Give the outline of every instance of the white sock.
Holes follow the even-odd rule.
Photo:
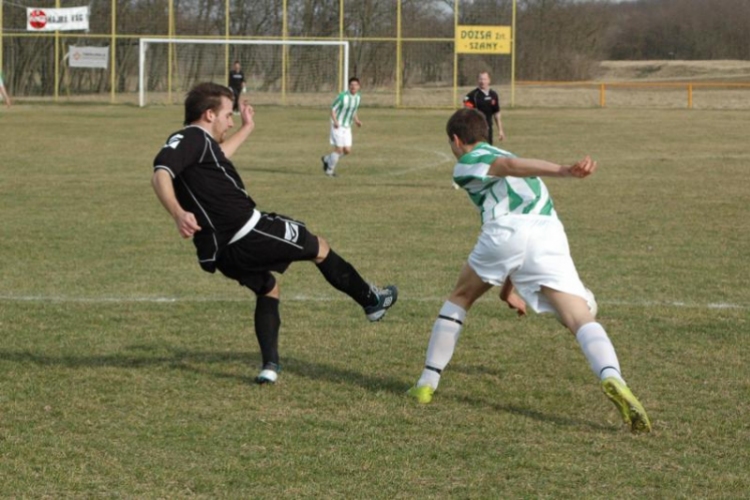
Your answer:
[[[416,386],[430,385],[433,389],[437,389],[442,371],[447,365],[451,359],[462,328],[466,313],[465,309],[447,300],[443,305],[434,324],[426,355],[425,368]]]
[[[334,170],[338,161],[340,157],[340,155],[335,152],[333,152],[328,155],[327,159],[327,163],[330,170]]]
[[[597,322],[593,322],[582,325],[576,334],[576,338],[595,375],[601,380],[610,377],[614,377],[625,383],[621,375],[619,362],[613,345],[603,327]]]

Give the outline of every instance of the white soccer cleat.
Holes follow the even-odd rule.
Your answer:
[[[274,363],[269,362],[265,364],[259,375],[255,379],[256,384],[273,384],[277,381],[278,377],[278,372],[280,369],[280,367]]]

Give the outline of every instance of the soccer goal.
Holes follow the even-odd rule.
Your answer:
[[[295,41],[141,38],[139,45],[139,104],[142,108],[148,104],[181,102],[186,92],[197,83],[208,81],[228,85],[228,73],[235,61],[239,62],[245,77],[248,100],[253,104],[330,104],[333,94],[345,89],[348,77],[349,45],[348,41]]]

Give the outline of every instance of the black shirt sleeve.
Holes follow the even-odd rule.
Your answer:
[[[493,114],[496,113],[500,112],[500,102],[498,94],[493,90],[490,90],[490,95],[492,99],[492,110]]]
[[[157,155],[153,163],[154,170],[163,169],[167,171],[173,179],[179,176],[186,168],[199,162],[204,150],[206,146],[206,140],[204,136],[204,132],[195,128],[187,128],[173,134],[168,138],[166,143]]]

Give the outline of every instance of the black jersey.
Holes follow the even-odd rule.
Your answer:
[[[230,70],[229,75],[229,79],[228,86],[235,91],[235,94],[239,93],[242,89],[244,85],[245,79],[244,73],[241,70],[239,71]]]
[[[183,209],[194,214],[201,230],[194,235],[193,240],[197,250],[199,262],[203,268],[212,272],[217,255],[252,216],[256,205],[245,189],[244,183],[232,163],[227,159],[218,143],[203,128],[196,126],[189,126],[184,129],[172,134],[154,160],[154,170],[164,169],[171,175],[177,199]]]
[[[485,116],[489,127],[492,129],[493,121],[493,115],[500,111],[500,103],[498,94],[491,88],[486,95],[481,89],[476,88],[464,97],[464,106],[476,109],[483,113]]]

